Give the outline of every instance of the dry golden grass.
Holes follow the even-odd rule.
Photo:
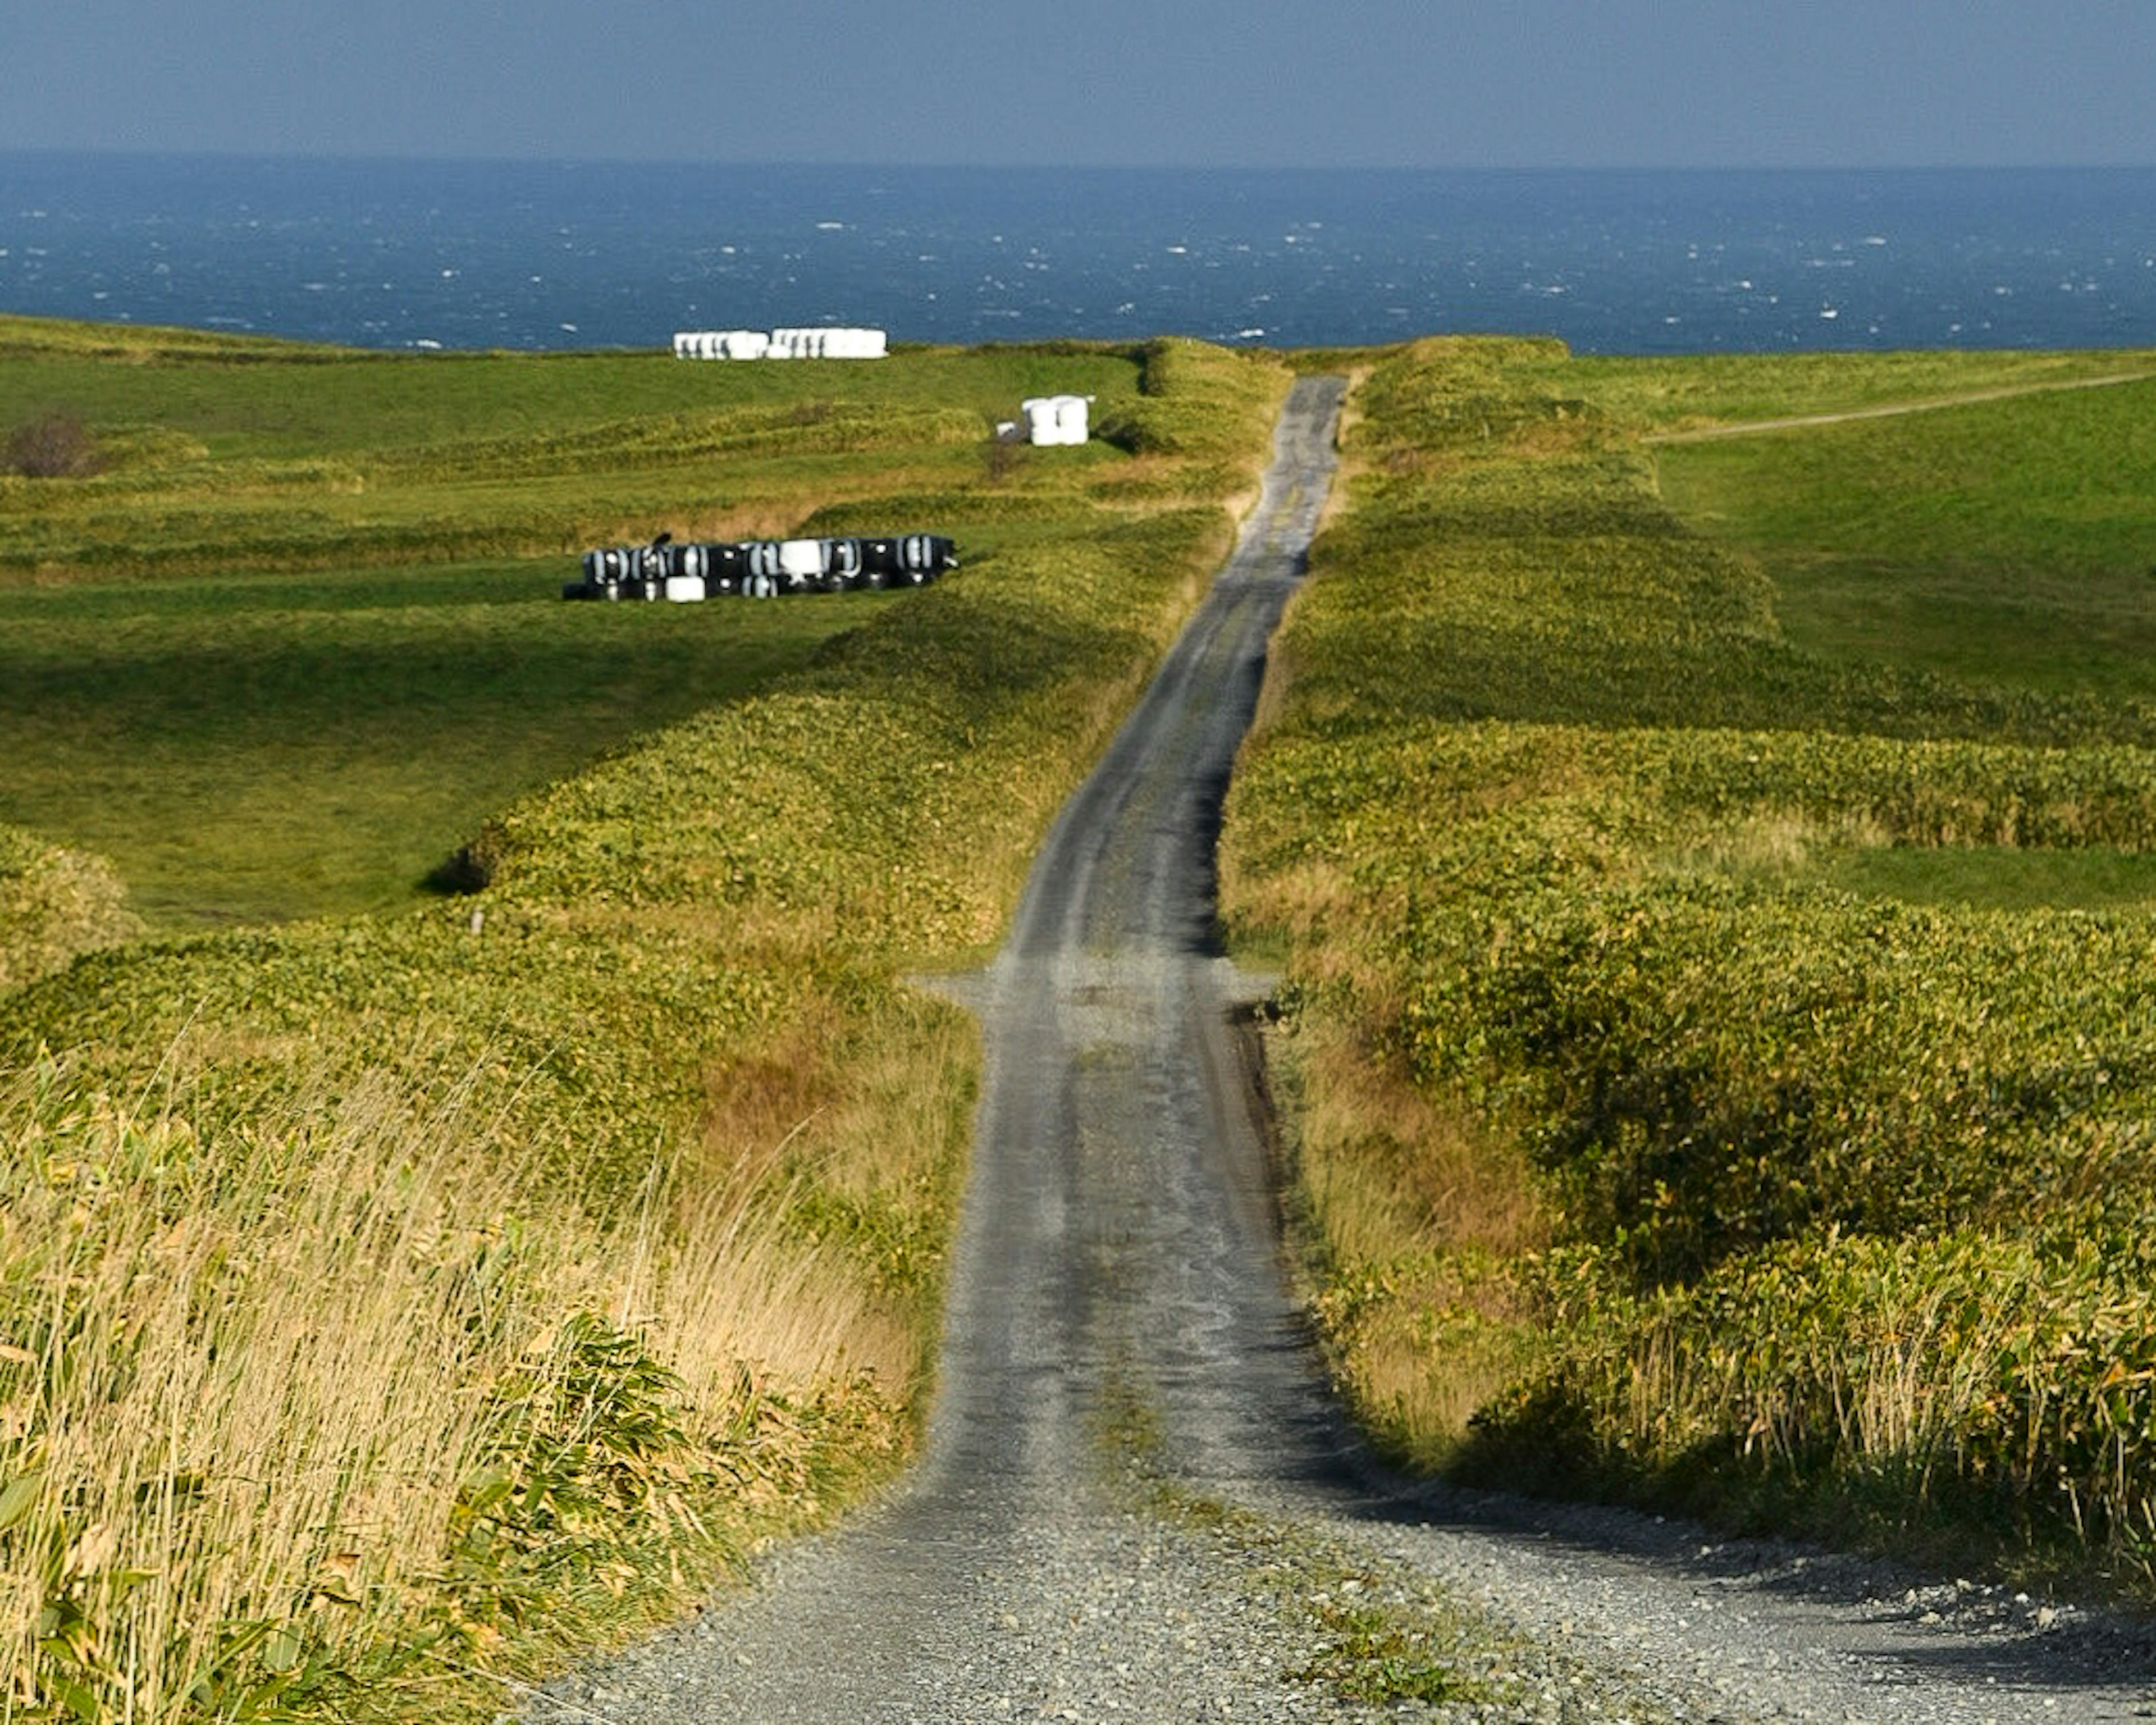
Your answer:
[[[1304,1028],[1288,1043],[1276,1038],[1271,1056],[1296,1104],[1296,1178],[1302,1247],[1320,1286],[1312,1297],[1338,1383],[1361,1419],[1383,1440],[1425,1465],[1439,1461],[1464,1435],[1470,1414],[1516,1373],[1532,1343],[1525,1306],[1506,1263],[1543,1240],[1546,1220],[1535,1205],[1516,1144],[1415,1086],[1340,1032]]]
[[[1895,837],[1881,819],[1857,811],[1827,821],[1794,811],[1766,809],[1717,824],[1702,831],[1695,842],[1666,850],[1661,863],[1676,872],[1702,872],[1742,877],[1801,875],[1823,851],[1887,846]]]
[[[66,1076],[49,1063],[0,1100],[0,1124],[14,1151],[0,1177],[0,1712],[79,1692],[145,1722],[203,1710],[203,1674],[246,1671],[259,1687],[304,1648],[336,1660],[435,1632],[446,1609],[439,1589],[461,1493],[503,1443],[504,1384],[565,1382],[573,1322],[586,1313],[631,1335],[679,1381],[675,1405],[691,1446],[733,1440],[761,1412],[880,1383],[896,1404],[924,1365],[921,1291],[862,1271],[863,1240],[806,1230],[793,1211],[806,1188],[940,1198],[968,1096],[971,1032],[946,1014],[887,1045],[797,1062],[753,1058],[715,1076],[708,1129],[678,1162],[655,1157],[639,1202],[617,1225],[598,1228],[490,1153],[488,1123],[458,1098],[421,1113],[381,1081],[310,1096],[223,1143],[197,1137],[182,1078],[156,1110],[66,1101]],[[695,1526],[706,1567],[803,1479],[798,1454],[770,1457],[769,1479],[738,1478],[739,1529]]]

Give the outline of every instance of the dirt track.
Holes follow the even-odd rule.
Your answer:
[[[1645,1518],[1415,1490],[1371,1466],[1337,1416],[1283,1285],[1269,1174],[1227,1020],[1235,982],[1212,947],[1213,850],[1222,791],[1255,696],[1267,636],[1296,583],[1330,475],[1337,382],[1301,383],[1282,420],[1275,469],[1234,557],[1127,727],[1055,825],[1004,951],[969,993],[988,1032],[988,1064],[927,1461],[904,1491],[839,1533],[778,1554],[752,1590],[610,1666],[583,1672],[531,1707],[534,1721],[1301,1720],[1404,1716],[1348,1699],[1313,1675],[1338,1640],[1334,1607],[1350,1599],[1437,1637],[1473,1693],[1405,1707],[1405,1717],[1544,1719],[2097,1720],[2143,1715],[2143,1650],[2077,1616],[1779,1548],[1732,1545]]]
[[[1640,440],[1648,444],[1710,441],[1789,430],[1837,425],[1861,420],[1900,417],[2037,394],[2098,388],[2148,381],[2156,373],[2140,371],[2082,378],[2025,383],[1968,392],[1950,396],[1817,413],[1736,423],[1646,434]]]

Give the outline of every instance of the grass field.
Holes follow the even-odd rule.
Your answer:
[[[1777,588],[1777,613],[1793,644],[1825,656],[1889,662],[1958,680],[2062,694],[2145,699],[2156,693],[2156,381],[1980,403],[1909,417],[1666,447],[1656,456],[1662,494],[1682,520],[1756,557]]]
[[[963,1021],[896,977],[978,957],[1001,927],[1035,841],[1188,609],[1261,463],[1286,367],[1192,344],[908,352],[874,366],[696,366],[657,356],[410,357],[0,319],[0,424],[56,407],[80,416],[109,461],[95,476],[0,483],[0,1706],[84,1719],[492,1717],[500,1689],[667,1614],[764,1532],[810,1526],[894,1467],[913,1440],[961,1178],[975,1051]],[[1646,444],[1648,433],[2105,375],[2150,356],[1967,354],[1631,362],[1574,359],[1548,341],[1447,341],[1292,362],[1357,367],[1349,495],[1318,544],[1229,805],[1223,903],[1233,939],[1285,966],[1273,1042],[1316,1312],[1350,1399],[1379,1439],[1414,1461],[2015,1568],[2143,1587],[2156,1503],[2156,1308],[2148,1298],[2156,1106],[2156,680],[2134,656],[2149,457],[2133,384],[1702,445]],[[576,549],[666,528],[687,535],[940,528],[960,538],[963,570],[917,593],[696,607],[562,605]],[[984,434],[1026,393],[1096,393],[1094,445],[991,460]],[[483,890],[444,903],[420,877],[467,840]]]
[[[407,901],[491,811],[648,731],[761,687],[894,600],[880,594],[836,595],[779,607],[563,607],[557,596],[587,546],[649,536],[784,533],[852,500],[855,531],[962,531],[973,552],[1053,524],[1059,507],[1021,455],[990,490],[982,484],[988,429],[1045,389],[1094,393],[1108,415],[1137,395],[1136,356],[1099,348],[915,352],[873,364],[696,365],[663,355],[363,357],[285,344],[0,320],[0,428],[61,408],[88,425],[111,465],[94,478],[58,481],[0,478],[0,818],[111,860],[152,926],[173,930],[346,912]],[[1096,450],[1081,450],[1055,471],[1127,480]]]
[[[0,591],[0,818],[109,858],[121,870],[136,911],[161,929],[269,922],[383,907],[413,898],[433,872],[496,809],[643,734],[800,668],[822,641],[892,603],[886,595],[830,595],[771,606],[566,606],[546,586],[552,568],[526,563],[189,578],[141,588],[121,583]]]

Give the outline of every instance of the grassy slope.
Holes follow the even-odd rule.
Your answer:
[[[981,554],[1017,530],[1028,499],[1050,531],[1065,505],[1046,463],[1018,465],[988,492],[981,448],[990,420],[1050,384],[1096,393],[1108,414],[1137,393],[1136,357],[1104,348],[914,352],[877,364],[695,365],[655,355],[370,357],[175,332],[98,331],[0,318],[0,425],[57,404],[83,416],[114,464],[99,477],[60,481],[0,478],[0,816],[112,860],[152,923],[175,929],[350,911],[404,901],[489,813],[642,732],[757,688],[892,601],[851,594],[783,607],[564,608],[557,594],[584,546],[657,531],[783,532],[850,495],[860,531],[957,530]],[[1111,453],[1091,449],[1055,465],[1055,475],[1123,479]]]
[[[2156,382],[2085,392],[1981,403],[1904,420],[1861,422],[1782,435],[1670,447],[1658,459],[1664,497],[1685,520],[1757,557],[1778,588],[1778,614],[1794,643],[1825,655],[1888,661],[1964,680],[2067,693],[2146,697],[2156,649],[2148,521],[2156,505]]]
[[[960,1015],[897,986],[901,964],[957,963],[994,937],[1040,827],[1076,780],[1230,541],[1225,499],[1251,484],[1286,375],[1262,361],[1172,342],[1142,353],[931,355],[890,361],[874,386],[931,398],[821,514],[809,509],[862,417],[814,396],[836,372],[788,372],[812,410],[765,420],[778,453],[633,459],[634,480],[676,506],[742,467],[814,527],[890,516],[957,531],[967,567],[922,592],[848,610],[849,629],[794,664],[494,813],[480,841],[493,881],[474,899],[111,948],[11,994],[0,1060],[0,1618],[17,1703],[174,1719],[275,1707],[347,1717],[498,1712],[501,1692],[456,1670],[526,1675],[678,1607],[763,1532],[811,1524],[888,1472],[908,1446],[926,1376],[972,1098],[973,1040]],[[218,751],[314,696],[307,608],[253,603],[270,587],[335,588],[338,565],[283,576],[278,544],[336,545],[277,521],[237,536],[239,575],[148,554],[131,570],[146,615],[128,631],[154,663],[171,616],[218,651],[252,640],[280,666],[250,712],[202,711],[198,737]],[[370,619],[396,717],[371,742],[386,798],[430,719],[392,661],[492,639],[549,659],[613,651],[617,677],[660,632],[724,628],[728,608],[507,607],[482,621],[468,596]],[[1124,441],[990,472],[973,436],[954,443],[939,377],[998,391],[1072,367],[1101,378]],[[412,560],[393,581],[424,597],[469,536],[431,526],[431,491],[389,525]],[[552,470],[543,448],[480,451],[597,509],[616,484],[584,444]],[[213,344],[225,382],[280,367],[310,392],[344,390],[346,365]],[[54,569],[19,597],[95,613],[100,572]],[[494,365],[475,360],[401,375],[419,396]],[[216,509],[219,457],[198,478],[174,495]],[[154,674],[129,696],[137,713],[167,710]],[[604,363],[568,359],[559,370],[593,388]]]
[[[784,607],[565,607],[548,588],[552,566],[451,567],[175,581],[146,589],[118,583],[0,593],[0,814],[109,858],[126,875],[136,910],[167,930],[350,912],[406,901],[489,813],[649,729],[758,688],[887,603],[880,596],[830,596]]]
[[[1281,1062],[1297,1111],[1319,1312],[1364,1414],[1403,1453],[1484,1473],[1798,1520],[1845,1539],[1943,1538],[2023,1565],[2076,1550],[2084,1574],[2138,1548],[2156,1490],[2156,1459],[2143,1446],[2155,1320],[2139,1271],[2156,1034],[2138,978],[2152,938],[2143,893],[2156,833],[2149,675],[2053,676],[2043,635],[2024,639],[2020,676],[1783,626],[1803,601],[1671,511],[1635,433],[1713,402],[1744,418],[1877,398],[1897,371],[1928,394],[1995,379],[2013,357],[1927,356],[1835,368],[1812,362],[1574,362],[1547,347],[1434,343],[1378,366],[1361,395],[1351,506],[1322,541],[1280,649],[1271,731],[1248,755],[1231,802],[1224,879],[1238,934],[1286,957]],[[1807,561],[1813,532],[1914,557],[1933,537],[1885,528],[1923,510],[1921,475],[1956,472],[1964,509],[2010,528],[1989,564],[1979,531],[1956,547],[1967,578],[2015,597],[2032,562],[2116,568],[2112,521],[2146,493],[2139,443],[2124,429],[2139,388],[2021,402],[1660,454],[1664,473],[1732,475],[1717,538],[1762,546],[1768,572]],[[1972,424],[2032,459],[1958,461]],[[2055,428],[2102,461],[2037,459]],[[1979,892],[2005,858],[2020,890]],[[1790,506],[1775,531],[1758,495]]]

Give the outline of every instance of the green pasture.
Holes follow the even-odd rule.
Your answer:
[[[1132,349],[1102,344],[1040,344],[1022,347],[901,348],[884,361],[685,362],[660,351],[583,353],[377,353],[181,331],[121,330],[0,316],[0,425],[12,425],[38,411],[63,407],[100,428],[151,427],[199,440],[217,457],[344,455],[499,438],[554,439],[629,419],[822,402],[967,410],[987,424],[1015,418],[1022,398],[1045,393],[1097,393],[1105,403],[1135,394],[1137,371]]]
[[[1812,880],[1835,890],[1912,903],[2023,911],[2046,907],[2097,911],[2148,909],[2156,904],[2156,855],[2105,846],[2070,850],[2033,850],[1991,846],[1942,848],[1872,845],[1829,850],[1810,859],[1806,872]]]
[[[105,465],[81,479],[0,478],[0,819],[113,860],[152,926],[167,929],[348,912],[406,901],[490,813],[650,731],[757,690],[902,597],[853,593],[761,606],[564,605],[557,596],[588,547],[653,536],[749,537],[798,531],[957,533],[970,556],[1055,530],[1069,511],[1122,506],[1137,465],[1105,445],[1039,462],[1016,450],[988,471],[988,432],[1030,393],[1082,392],[1110,417],[1138,399],[1140,355],[1098,346],[906,351],[880,362],[689,363],[666,354],[377,356],[262,341],[0,319],[0,429],[59,410],[89,428]]]
[[[382,907],[422,891],[428,876],[498,808],[649,731],[744,694],[805,663],[822,641],[888,607],[896,595],[829,595],[769,605],[564,605],[547,569],[510,563],[50,588],[0,588],[0,819],[108,858],[121,870],[137,912],[161,928],[274,921]]]
[[[1821,655],[1907,666],[1964,681],[2103,698],[2145,699],[2156,691],[2156,381],[1972,403],[1948,410],[1665,447],[1656,455],[1662,496],[1687,524],[1755,557],[1777,588],[1777,614],[1793,643]]]
[[[1941,349],[1879,352],[1738,354],[1657,357],[1564,355],[1517,375],[1553,397],[1586,402],[1631,429],[1662,432],[1810,415],[1858,412],[1953,400],[1994,391],[2051,388],[2087,380],[2156,372],[2156,351],[2041,352]]]

